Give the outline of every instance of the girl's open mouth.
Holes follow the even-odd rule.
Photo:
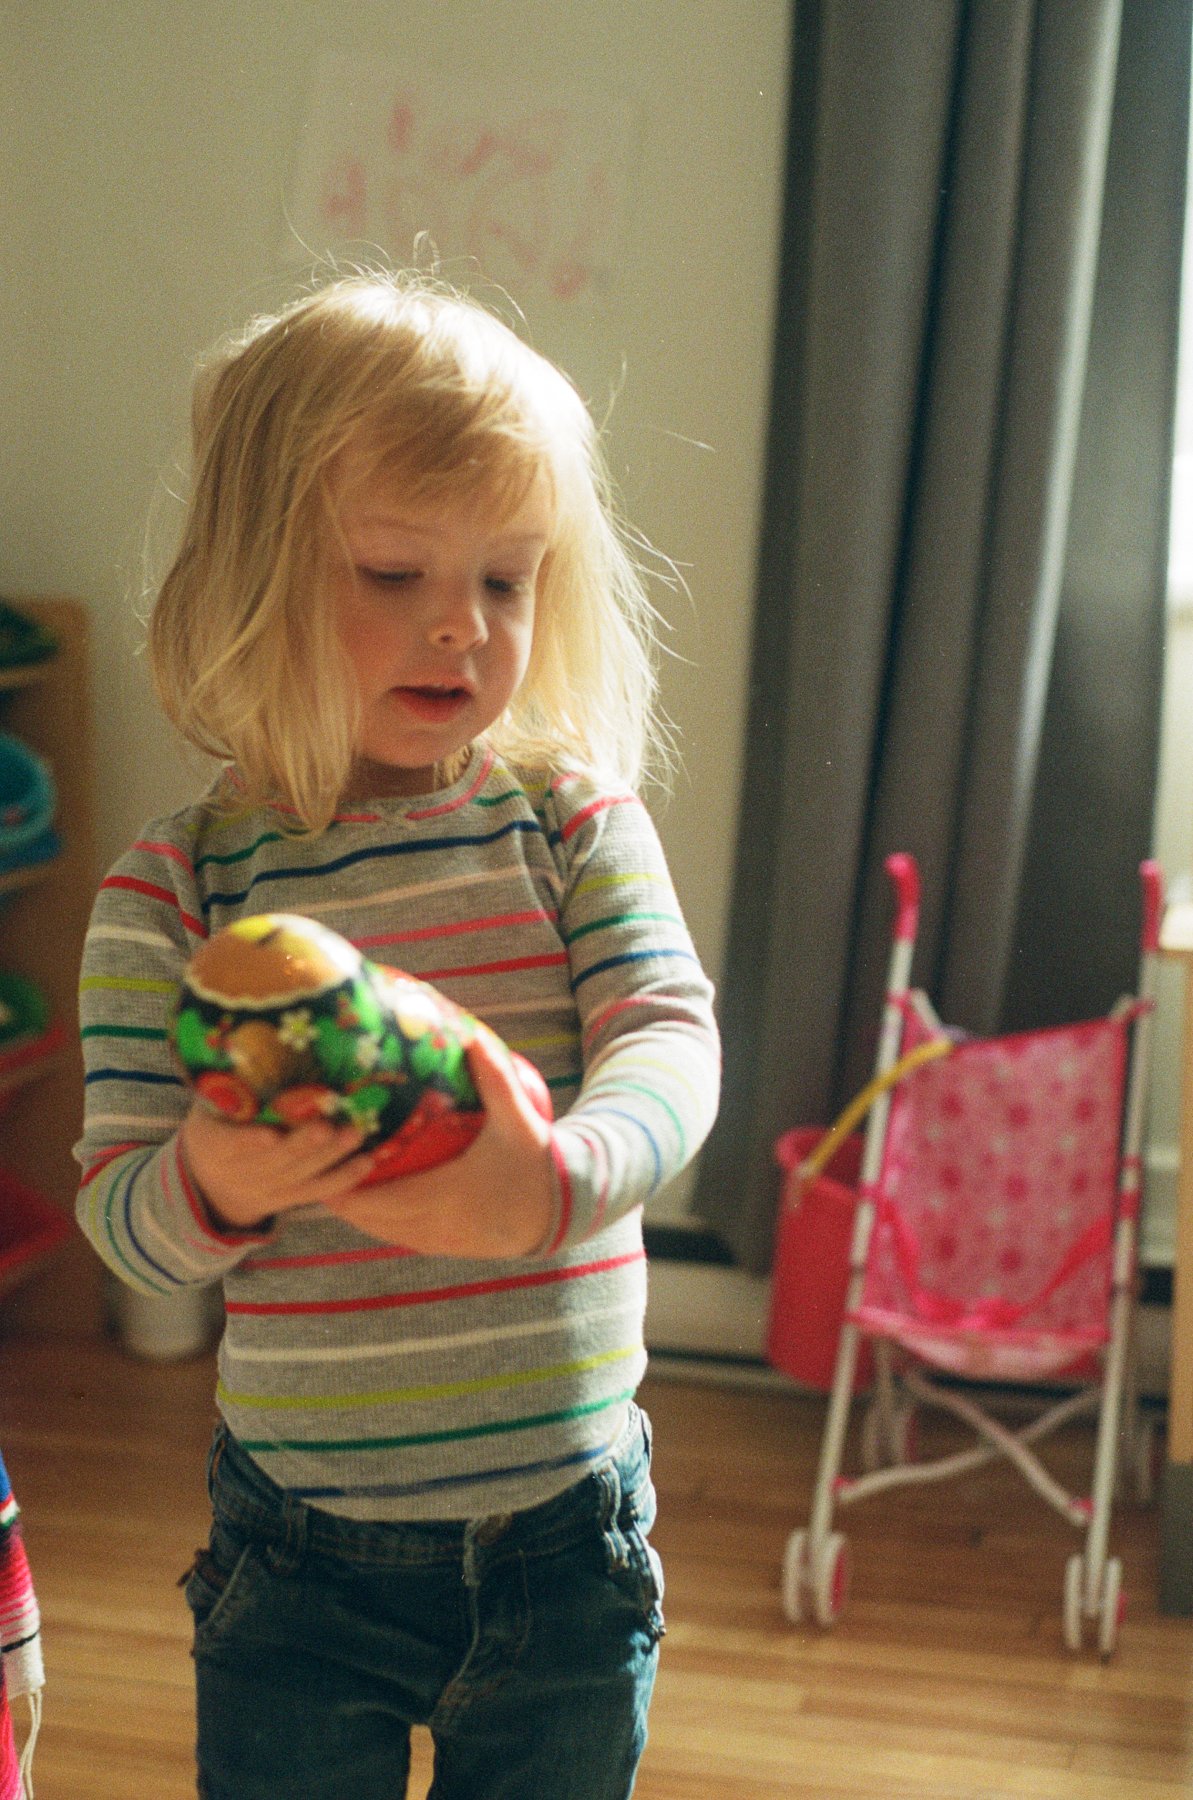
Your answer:
[[[432,722],[448,720],[466,705],[471,696],[469,690],[464,687],[403,686],[394,690],[404,705],[420,718]]]

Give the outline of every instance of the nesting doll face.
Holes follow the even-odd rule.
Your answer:
[[[171,1032],[178,1057],[200,1097],[227,1118],[286,1127],[318,1116],[362,1127],[368,1142],[390,1137],[413,1118],[480,1106],[464,1058],[475,1022],[425,984],[370,964],[345,940],[312,921],[293,915],[263,915],[228,926],[200,949],[186,971]]]

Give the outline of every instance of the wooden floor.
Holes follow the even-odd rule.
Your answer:
[[[845,1617],[832,1632],[790,1627],[781,1616],[777,1577],[786,1536],[805,1516],[823,1403],[798,1394],[728,1390],[652,1376],[643,1393],[655,1424],[660,1546],[668,1571],[667,1635],[637,1800],[1164,1800],[1193,1793],[1193,1623],[1156,1616],[1156,1515],[1125,1508],[1116,1517],[1112,1545],[1124,1559],[1130,1608],[1113,1662],[1066,1654],[1059,1635],[1062,1568],[1075,1536],[1004,1464],[952,1485],[874,1499],[845,1516],[854,1552],[854,1593]],[[21,1507],[43,1617],[48,1673],[45,1720],[35,1762],[37,1800],[178,1800],[193,1793],[188,1615],[175,1583],[207,1531],[201,1468],[213,1414],[211,1360],[164,1368],[135,1363],[107,1344],[0,1343],[0,1441]],[[1056,1444],[1056,1469],[1074,1479],[1091,1438],[1084,1426]],[[413,1795],[426,1793],[429,1748],[420,1741]]]

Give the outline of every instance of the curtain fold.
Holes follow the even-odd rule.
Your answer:
[[[745,772],[722,1014],[727,1066],[721,1118],[702,1159],[694,1207],[749,1268],[767,1266],[776,1192],[773,1140],[793,1123],[824,1122],[870,1071],[885,971],[889,910],[881,862],[895,848],[916,853],[925,885],[917,975],[949,1019],[981,1032],[1061,1000],[1051,973],[1062,936],[1070,966],[1097,976],[1064,986],[1065,1017],[1106,1007],[1099,980],[1111,965],[1133,974],[1136,892],[1119,866],[1150,833],[1159,704],[1159,643],[1187,124],[1190,0],[1120,13],[1119,0],[917,0],[866,6],[796,3],[787,188]],[[1131,472],[1105,431],[1125,342],[1113,311],[1143,278],[1153,297],[1140,320]],[[1084,836],[1069,825],[1073,796],[1114,794],[1120,822],[1100,904],[1081,906]],[[1124,587],[1095,578],[1110,543],[1138,551]],[[1090,643],[1105,662],[1101,681],[1089,683]],[[1129,696],[1104,702],[1127,669]],[[1038,904],[1040,883],[1068,906]]]

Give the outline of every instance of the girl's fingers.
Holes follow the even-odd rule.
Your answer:
[[[548,1129],[523,1086],[507,1047],[484,1026],[476,1034],[467,1051],[469,1071],[486,1112],[508,1117],[512,1114],[518,1121],[532,1123],[534,1138],[545,1142]]]
[[[343,1191],[361,1176],[370,1159],[356,1156],[364,1136],[359,1126],[337,1126],[319,1120],[283,1132],[271,1127],[231,1127],[236,1133],[253,1134],[253,1140],[232,1145],[242,1153],[236,1160],[237,1171],[248,1186],[271,1193],[276,1211],[320,1202],[326,1194]]]
[[[363,1143],[364,1133],[360,1127],[353,1125],[336,1126],[324,1121],[315,1121],[273,1134],[280,1154],[279,1162],[295,1174],[319,1175],[343,1162]]]

